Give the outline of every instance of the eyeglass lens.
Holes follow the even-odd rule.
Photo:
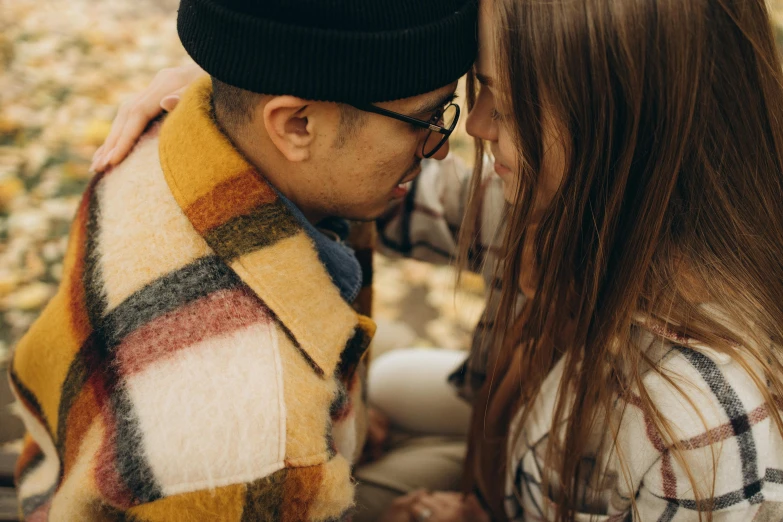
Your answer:
[[[424,157],[429,157],[435,153],[449,138],[450,133],[444,134],[432,131],[429,132],[422,148]],[[432,123],[447,129],[452,130],[456,123],[456,119],[458,115],[458,108],[452,104],[445,108],[439,120]]]

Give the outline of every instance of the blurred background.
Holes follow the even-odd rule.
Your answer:
[[[93,152],[103,142],[119,104],[146,87],[158,70],[183,63],[187,59],[174,30],[178,0],[1,0],[0,5],[0,365],[55,290],[61,276],[66,237],[80,195],[90,175],[88,169]],[[481,279],[468,276],[457,290],[453,267],[436,267],[407,260],[391,260],[378,255],[375,310],[388,342],[412,346],[466,347],[483,304]],[[8,394],[5,376],[0,377],[0,443],[18,436],[19,426],[7,414]],[[783,46],[783,0],[771,0],[779,45]],[[452,141],[455,151],[470,160],[471,143],[462,132]]]

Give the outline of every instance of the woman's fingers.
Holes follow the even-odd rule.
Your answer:
[[[160,105],[160,94],[156,91],[150,91],[145,93],[128,108],[121,128],[116,133],[112,140],[111,132],[106,145],[107,151],[100,169],[104,169],[117,164],[125,158],[138,140],[149,123],[162,112]]]
[[[101,145],[94,153],[93,157],[92,158],[92,162],[90,168],[90,170],[95,170],[95,168],[99,161],[102,157],[103,152],[105,149],[104,145]]]
[[[395,499],[394,503],[403,506],[411,506],[418,501],[421,497],[429,494],[428,490],[422,489],[418,489],[396,499]]]
[[[186,91],[188,87],[187,85],[172,93],[161,100],[160,105],[163,110],[170,112],[176,107],[185,91]]]
[[[160,106],[163,110],[167,112],[171,112],[175,108],[178,103],[180,99],[180,94],[173,94],[168,96],[161,100]]]
[[[462,497],[459,493],[435,492],[437,493],[421,495],[416,502],[412,505],[411,512],[417,520],[433,522],[463,522],[463,502]]]
[[[128,117],[129,111],[136,98],[125,102],[121,105],[111,127],[109,134],[103,144],[94,155],[91,170],[102,171],[106,163],[106,159],[115,146]]]
[[[185,66],[164,69],[158,72],[146,90],[132,99],[122,104],[114,121],[108,136],[104,144],[94,156],[91,168],[97,171],[105,170],[108,166],[115,165],[125,158],[143,132],[147,125],[165,109],[170,111],[176,105],[187,86],[204,73],[196,64],[190,64]]]
[[[101,151],[100,155],[95,157],[91,168],[97,172],[103,171],[109,164],[109,160],[113,155],[118,144],[121,140],[123,136],[123,132],[130,118],[134,117],[138,112],[138,104],[141,96],[136,96],[121,105],[104,144],[100,147]]]
[[[413,513],[411,512],[412,504],[418,500],[422,495],[427,494],[427,490],[417,490],[403,496],[396,498],[384,514],[380,522],[415,522]]]
[[[461,501],[454,502],[435,495],[428,495],[420,497],[416,505],[422,506],[434,513],[442,514],[449,513],[459,508]]]

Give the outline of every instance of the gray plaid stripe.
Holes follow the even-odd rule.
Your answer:
[[[36,510],[50,501],[56,490],[58,484],[54,484],[50,489],[43,493],[25,498],[21,500],[21,509],[24,516],[28,517]]]
[[[669,502],[661,516],[659,517],[658,522],[669,522],[673,519],[679,508],[679,506],[675,503]]]
[[[780,469],[768,468],[765,474],[765,481],[778,484],[783,484],[783,470]]]
[[[760,480],[742,488],[719,496],[698,501],[690,499],[675,499],[658,497],[669,502],[690,510],[696,510],[704,512],[721,510],[746,501],[752,504],[759,504],[765,501],[761,490],[764,481]],[[750,494],[751,491],[756,493]]]
[[[184,305],[197,300],[219,290],[234,288],[242,284],[241,280],[218,256],[206,255],[153,281],[136,291],[106,315],[101,322],[101,332],[105,337],[109,349],[113,349],[122,342],[125,337],[142,326],[163,315],[179,309]]]
[[[703,354],[697,351],[678,346],[677,348],[700,374],[722,406],[730,421],[737,441],[741,462],[744,488],[740,492],[745,500],[755,499],[760,491],[761,485],[759,478],[757,450],[747,411],[735,391],[727,381],[717,365],[710,359]]]

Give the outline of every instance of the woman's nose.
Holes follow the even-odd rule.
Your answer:
[[[492,118],[492,109],[486,102],[475,105],[469,113],[466,122],[466,132],[473,137],[488,141],[497,141],[497,127],[496,123]]]

